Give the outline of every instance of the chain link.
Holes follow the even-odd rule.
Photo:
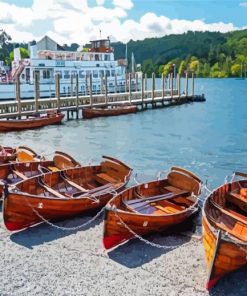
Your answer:
[[[104,211],[105,207],[102,208],[93,218],[82,224],[74,227],[65,227],[59,226],[51,222],[45,218],[31,205],[26,196],[24,196],[24,198],[32,210],[42,221],[51,226],[54,228],[65,231],[70,231],[77,230],[81,228],[85,227],[97,219]]]
[[[173,250],[180,246],[181,245],[171,246],[167,246],[158,244],[145,239],[134,231],[121,219],[117,213],[116,209],[114,210],[113,210],[116,217],[122,225],[123,226],[132,234],[133,234],[135,238],[137,238],[141,241],[153,247],[159,248],[160,249],[169,250]],[[187,243],[183,245],[186,245],[190,243]]]

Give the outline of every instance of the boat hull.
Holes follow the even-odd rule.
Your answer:
[[[129,240],[130,239],[136,236],[128,229],[130,229],[135,233],[141,236],[151,233],[156,232],[161,232],[166,230],[177,225],[184,223],[190,217],[197,212],[197,209],[195,208],[173,215],[162,216],[142,215],[140,214],[117,211],[107,206],[105,212],[104,227],[104,231],[103,244],[106,249],[110,249]]]
[[[137,107],[135,106],[122,106],[124,107],[106,108],[107,109],[101,108],[90,108],[84,109],[82,110],[82,114],[84,119],[89,119],[97,117],[114,116],[128,114],[132,113],[136,113],[137,109]]]
[[[10,193],[4,200],[3,205],[3,212],[4,222],[7,229],[11,231],[18,231],[46,220],[60,220],[75,216],[94,210],[98,209],[106,204],[107,202],[112,196],[111,194],[106,194],[101,196],[99,204],[91,199],[87,198],[75,199],[64,199],[38,198],[34,196],[29,195],[28,196]]]
[[[218,281],[220,279],[227,274],[236,270],[246,265],[247,263],[247,245],[241,244],[241,241],[237,245],[235,240],[233,241],[228,237],[225,236],[221,231],[217,230],[209,224],[209,223],[204,213],[202,220],[202,231],[203,243],[205,251],[207,265],[208,271],[208,277],[206,285],[206,289],[211,289]]]
[[[63,120],[64,116],[64,114],[60,113],[62,114],[57,114],[53,116],[41,117],[24,119],[16,120],[0,120],[0,132],[15,131],[38,128],[49,125],[58,124]]]

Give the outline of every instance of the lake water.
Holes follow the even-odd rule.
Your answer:
[[[77,120],[65,121],[61,126],[51,126],[36,130],[31,130],[20,132],[0,133],[0,143],[9,146],[27,145],[40,153],[51,157],[53,151],[58,150],[64,151],[72,155],[84,164],[96,163],[101,159],[101,155],[108,155],[116,157],[124,161],[132,167],[137,175],[137,179],[142,181],[152,179],[161,171],[165,171],[173,165],[185,167],[198,174],[204,181],[208,179],[209,187],[212,188],[222,183],[226,175],[231,175],[234,170],[247,171],[247,80],[223,79],[195,79],[195,94],[204,93],[207,99],[206,103],[196,103],[166,108],[154,109],[129,115],[88,120]]]

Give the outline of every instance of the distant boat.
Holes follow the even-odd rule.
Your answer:
[[[176,167],[172,167],[166,179],[157,180],[135,186],[124,191],[112,198],[106,206],[105,212],[103,243],[105,248],[110,249],[119,245],[135,237],[135,234],[142,236],[149,233],[163,231],[181,223],[185,223],[186,220],[198,211],[198,195],[200,194],[201,182],[199,178],[192,173],[184,169]]]
[[[0,132],[17,131],[28,129],[38,128],[49,125],[62,123],[61,122],[65,115],[61,113],[57,113],[59,114],[48,114],[44,116],[35,117],[31,117],[31,116],[25,119],[18,119],[0,120]]]
[[[82,114],[84,119],[89,119],[97,117],[106,116],[114,116],[132,113],[134,113],[137,111],[137,107],[134,105],[125,105],[123,106],[115,106],[103,108],[98,108],[94,107],[90,108],[86,108],[82,109]]]
[[[210,289],[225,275],[247,265],[247,180],[240,180],[220,186],[209,195],[204,205],[202,219],[203,241],[207,263],[208,275],[206,287]],[[247,174],[240,173],[240,175],[247,177]]]

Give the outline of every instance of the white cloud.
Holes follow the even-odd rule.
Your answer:
[[[128,10],[132,8],[133,6],[133,2],[130,0],[113,0],[113,5],[114,5],[121,8]]]
[[[247,2],[243,2],[239,4],[239,6],[244,7],[246,7],[247,9]]]
[[[102,31],[102,37],[110,36],[111,40],[126,42],[131,39],[135,40],[139,40],[150,37],[159,37],[170,34],[178,34],[186,32],[189,30],[196,31],[218,31],[225,32],[237,29],[232,23],[225,23],[221,22],[208,24],[201,20],[195,20],[171,19],[165,16],[158,16],[154,13],[150,12],[145,14],[137,21],[128,18],[128,10],[132,8],[133,4],[131,0],[112,0],[113,6],[111,8],[103,6],[105,0],[96,0],[97,5],[93,7],[88,6],[89,0],[33,0],[33,7],[26,8],[15,5],[11,5],[0,0],[0,27],[6,30],[15,42],[24,41],[37,40],[46,34],[61,44],[75,42],[84,44],[95,38],[99,38],[99,32]],[[44,23],[44,29],[40,24]],[[51,24],[48,30],[48,24]]]

